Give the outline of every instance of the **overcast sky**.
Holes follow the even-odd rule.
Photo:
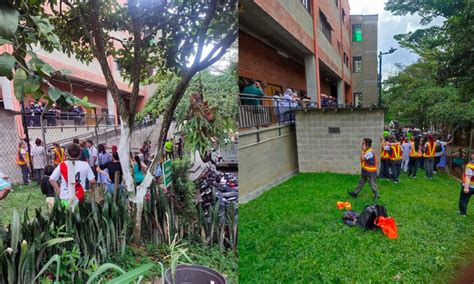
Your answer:
[[[378,50],[384,52],[388,51],[392,47],[397,48],[396,52],[392,54],[383,56],[383,62],[382,71],[384,79],[391,74],[398,71],[394,64],[396,63],[400,63],[407,66],[417,60],[417,55],[410,52],[409,50],[400,48],[394,39],[394,35],[413,31],[420,27],[421,27],[419,15],[395,16],[390,13],[392,12],[385,11],[384,8],[386,0],[349,0],[351,14],[379,14],[378,31]],[[440,18],[432,23],[438,25],[443,22]]]

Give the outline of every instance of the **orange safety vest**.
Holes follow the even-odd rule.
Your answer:
[[[376,173],[377,171],[377,165],[375,153],[372,149],[373,148],[368,148],[364,153],[364,155],[368,153],[368,152],[372,152],[374,155],[372,159],[366,160],[361,157],[361,166],[362,170],[363,170],[370,173]]]
[[[66,157],[64,149],[60,147],[60,148],[59,152],[55,147],[53,150],[54,156],[54,161],[53,161],[56,166],[60,164],[62,162],[66,160]]]
[[[29,162],[29,155],[27,151],[24,158],[21,154],[21,150],[20,149],[17,151],[16,160],[16,164],[20,166],[25,165]]]
[[[466,166],[466,170],[463,172],[462,184],[466,183],[465,182],[466,176],[466,171],[468,169],[472,169],[470,170],[474,171],[474,161],[469,162]],[[470,182],[469,187],[474,186],[474,176],[471,176],[471,178]]]
[[[381,159],[389,159],[390,157],[390,152],[384,149],[384,145],[382,143]]]
[[[427,148],[423,155],[423,157],[430,158],[435,157],[436,147],[436,143],[434,142],[427,142]]]
[[[418,158],[422,156],[421,147],[420,147],[418,151],[415,151],[415,143],[413,142],[411,142],[411,150],[409,154],[409,157],[414,158]]]
[[[394,161],[398,161],[402,159],[402,149],[400,144],[399,143],[395,144],[397,145],[391,146],[392,151],[390,156],[390,160]]]

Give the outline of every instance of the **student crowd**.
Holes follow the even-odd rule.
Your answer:
[[[399,183],[399,178],[402,171],[407,173],[408,176],[415,179],[419,168],[423,168],[427,179],[431,180],[438,169],[446,166],[446,146],[452,143],[452,137],[449,135],[447,141],[442,141],[441,136],[436,140],[433,135],[421,135],[421,131],[415,129],[411,129],[406,133],[398,137],[386,130],[381,142],[382,146],[381,150],[379,179],[391,179],[395,183]],[[360,158],[361,164],[361,177],[358,187],[353,191],[347,193],[356,199],[366,182],[368,182],[374,194],[375,199],[379,199],[379,194],[376,181],[377,173],[377,162],[375,150],[372,149],[372,141],[369,137],[362,140],[362,150]],[[474,152],[471,152],[470,160],[466,165],[463,173],[461,189],[458,206],[460,215],[466,216],[467,211],[467,206],[470,198],[474,193]]]
[[[96,148],[92,140],[79,141],[76,137],[65,149],[60,145],[54,142],[52,149],[47,149],[41,139],[36,139],[34,145],[29,146],[23,141],[18,143],[18,148],[15,161],[21,171],[24,185],[30,183],[29,177],[32,172],[36,182],[40,185],[42,193],[46,196],[46,203],[51,207],[54,203],[54,198],[56,194],[65,206],[82,200],[85,192],[94,184],[105,192],[111,194],[117,190],[120,194],[123,190],[123,173],[116,144],[112,146],[109,152],[106,144],[99,144]],[[139,152],[130,154],[135,186],[140,185],[143,181],[147,170],[153,158],[150,153],[151,143],[148,139],[143,145]],[[11,189],[6,176],[0,174],[0,199],[4,199]],[[165,145],[165,153],[167,158],[174,158],[174,146],[172,139],[168,139]],[[156,183],[161,184],[162,171],[161,166],[157,166],[155,173]],[[181,138],[178,143],[178,156],[182,156]],[[2,183],[7,182],[7,186]]]

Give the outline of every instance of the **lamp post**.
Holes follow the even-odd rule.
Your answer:
[[[378,104],[379,108],[381,106],[382,98],[382,56],[385,55],[394,53],[394,52],[398,49],[391,47],[389,51],[385,52],[380,52],[378,56],[379,56],[379,68],[378,83],[378,87],[379,97]]]

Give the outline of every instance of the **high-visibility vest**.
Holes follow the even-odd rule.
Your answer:
[[[390,160],[394,161],[398,161],[402,159],[402,149],[400,144],[399,143],[395,144],[397,145],[391,146],[392,151],[390,155]]]
[[[64,149],[60,147],[59,150],[55,148],[53,148],[54,158],[54,165],[58,165],[62,162],[66,160],[66,157]]]
[[[171,141],[169,141],[165,143],[165,151],[168,152],[172,152],[173,144]]]
[[[382,145],[381,158],[382,159],[389,159],[390,157],[390,152],[384,149],[384,145]]]
[[[466,166],[466,168],[463,174],[462,182],[463,184],[464,185],[466,177],[466,173],[467,169],[472,169],[470,170],[474,171],[474,161],[470,161]],[[474,187],[474,176],[471,176],[469,187]]]
[[[434,142],[427,142],[426,145],[427,146],[425,151],[422,157],[429,158],[435,157],[436,151],[436,143]]]
[[[418,158],[422,156],[421,147],[420,147],[417,152],[415,149],[415,143],[413,142],[411,142],[411,150],[409,154],[409,157],[414,158]]]
[[[22,165],[26,165],[29,161],[29,155],[27,151],[24,157],[21,153],[21,149],[18,149],[16,157],[16,164],[22,166]]]
[[[376,173],[377,171],[377,165],[375,153],[372,149],[373,148],[368,148],[364,153],[364,155],[370,152],[372,152],[374,157],[368,160],[364,159],[361,156],[361,166],[362,170],[363,170],[370,173]]]

